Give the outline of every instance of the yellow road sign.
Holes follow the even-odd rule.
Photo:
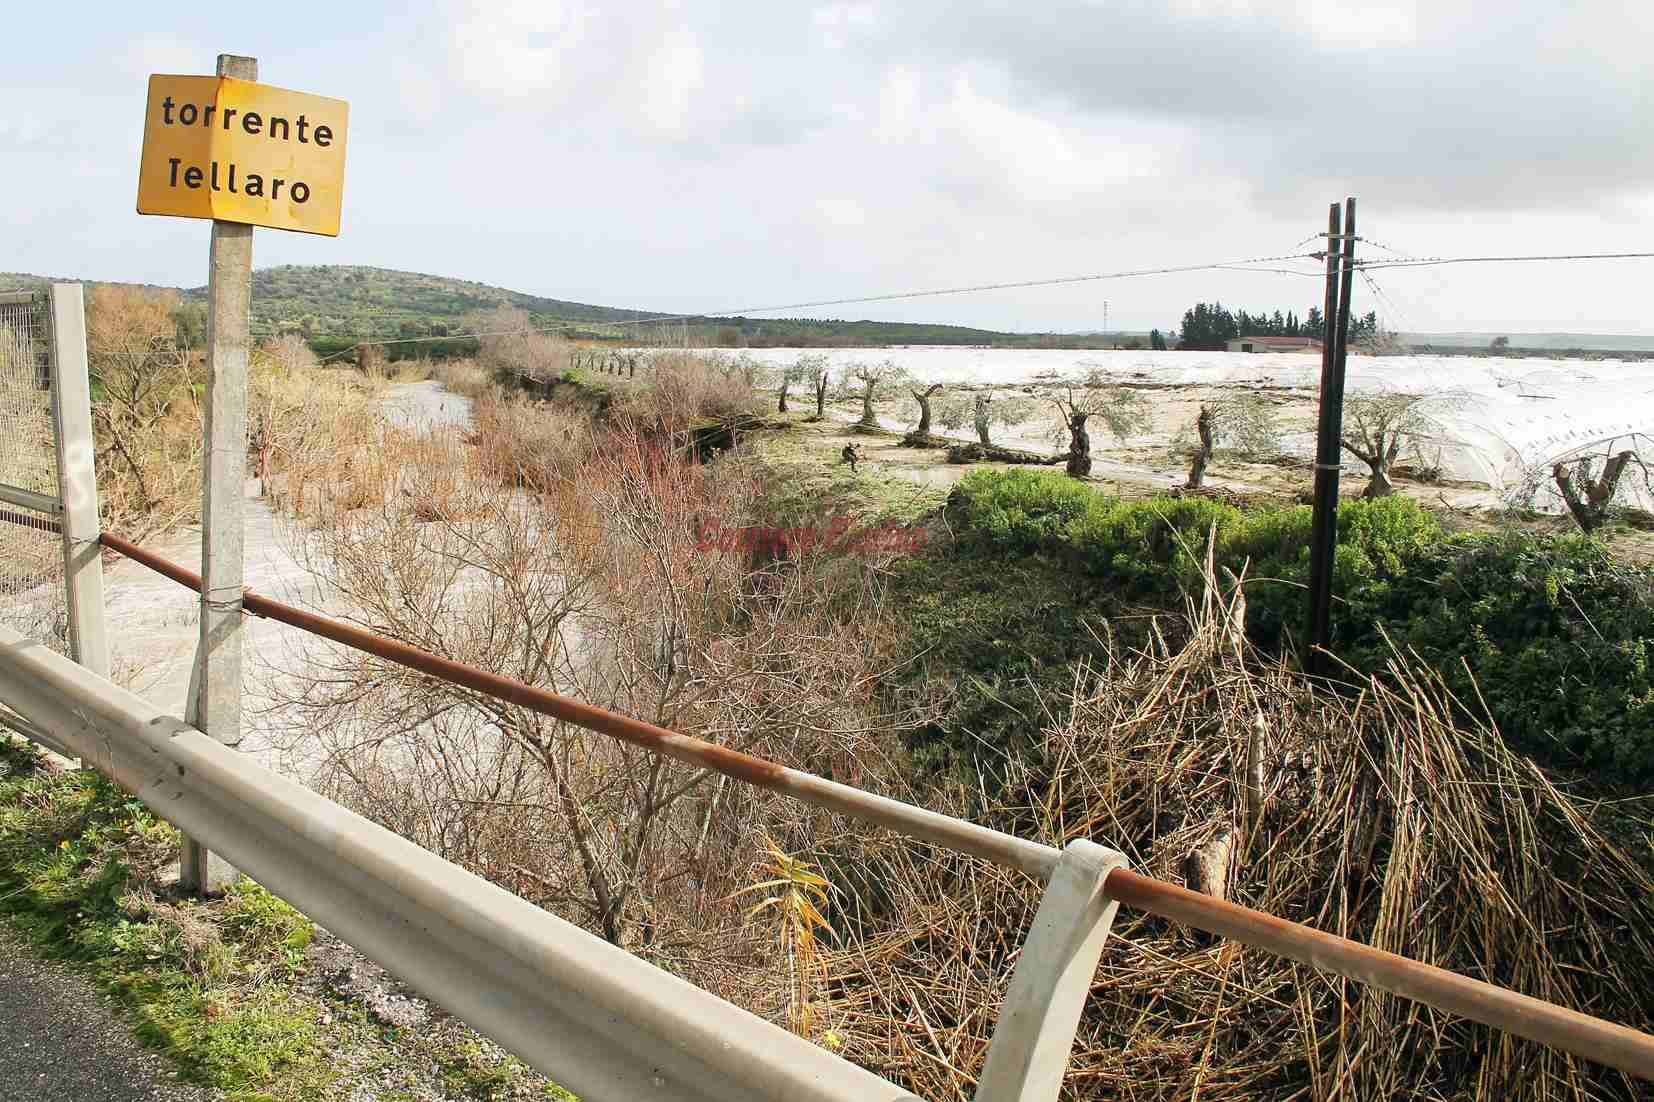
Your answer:
[[[149,82],[137,206],[139,213],[212,219],[334,236],[339,233],[348,117],[348,103],[230,77],[152,75]]]

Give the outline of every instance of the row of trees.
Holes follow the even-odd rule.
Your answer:
[[[1322,338],[1325,330],[1325,320],[1319,307],[1312,305],[1302,320],[1294,313],[1277,310],[1270,314],[1252,314],[1244,310],[1231,311],[1219,302],[1210,304],[1201,302],[1185,312],[1177,346],[1186,350],[1222,350],[1230,340],[1248,336],[1296,336]],[[1350,337],[1351,343],[1371,340],[1378,335],[1378,319],[1375,311],[1369,311],[1365,316],[1351,318]],[[1156,334],[1151,334],[1152,345]]]
[[[860,428],[878,429],[875,402],[893,391],[905,391],[915,404],[918,424],[903,438],[912,445],[933,446],[938,442],[929,435],[934,422],[954,433],[970,425],[983,449],[993,447],[993,427],[1020,425],[1034,418],[1043,400],[1054,405],[1061,418],[1053,433],[1053,444],[1065,444],[1068,473],[1083,477],[1091,471],[1090,430],[1099,420],[1111,435],[1122,439],[1149,428],[1148,404],[1141,392],[1112,383],[1099,371],[1039,396],[982,389],[936,397],[946,389],[942,383],[919,379],[892,361],[850,364],[836,388],[826,356],[807,355],[781,371],[779,409],[786,412],[789,387],[804,382],[814,391],[817,417],[823,417],[829,396],[838,395],[861,402]],[[1346,395],[1341,449],[1367,466],[1369,475],[1362,497],[1382,497],[1396,492],[1391,472],[1404,455],[1415,455],[1422,470],[1440,465],[1427,462],[1420,447],[1438,428],[1440,415],[1463,406],[1465,396],[1454,393],[1423,395],[1380,390]],[[1219,451],[1244,460],[1268,460],[1282,454],[1282,431],[1276,406],[1265,394],[1249,393],[1206,403],[1173,448],[1189,460],[1188,488],[1199,488]],[[1531,499],[1545,482],[1552,482],[1577,524],[1588,533],[1604,524],[1628,469],[1643,470],[1634,451],[1608,449],[1607,454],[1573,459],[1534,473],[1526,494]]]

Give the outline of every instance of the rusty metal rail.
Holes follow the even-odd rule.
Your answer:
[[[1138,874],[1120,866],[1104,871],[1101,890],[1107,900],[1229,938],[1558,1049],[1654,1082],[1654,1036],[1523,994]],[[441,657],[352,626],[247,591],[242,606],[253,615],[269,618],[438,678],[682,761],[1025,873],[1045,884],[1050,883],[1063,855],[1054,848],[844,785],[621,715]],[[201,589],[199,575],[106,532],[102,544],[191,589]]]

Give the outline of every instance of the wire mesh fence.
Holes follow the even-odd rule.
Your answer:
[[[0,622],[65,654],[69,652],[63,549],[56,516],[35,507],[40,497],[54,502],[59,499],[51,393],[49,306],[45,293],[0,292],[0,498],[0,570]]]

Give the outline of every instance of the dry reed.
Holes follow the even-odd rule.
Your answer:
[[[1591,807],[1555,787],[1530,761],[1510,751],[1488,723],[1460,724],[1440,679],[1398,655],[1389,680],[1373,680],[1346,695],[1314,691],[1301,674],[1252,652],[1235,629],[1235,604],[1209,597],[1193,611],[1190,641],[1120,656],[1076,682],[1071,716],[1048,724],[1037,754],[1010,764],[1012,783],[984,813],[999,826],[1058,845],[1083,836],[1123,849],[1137,870],[1645,1030],[1654,1018],[1654,883],[1592,824]],[[1582,1099],[1647,1097],[1622,1075],[1282,959],[1139,914],[1122,913],[1110,937],[1076,1041],[1063,1097],[1138,1099]],[[861,912],[857,936],[828,953],[828,1022],[845,1040],[845,1054],[930,1098],[969,1098],[1040,890],[1025,877],[953,855],[883,844],[843,861],[884,898]]]

